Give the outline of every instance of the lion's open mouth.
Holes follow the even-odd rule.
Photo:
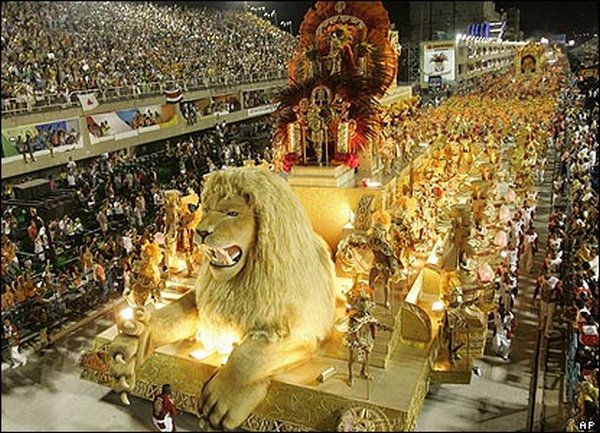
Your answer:
[[[229,267],[233,266],[238,263],[242,256],[242,250],[238,246],[234,245],[224,248],[214,248],[204,245],[205,256],[209,259],[211,265],[217,267]]]

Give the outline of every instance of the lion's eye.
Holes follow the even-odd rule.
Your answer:
[[[226,215],[231,217],[235,217],[239,216],[239,212],[235,211],[228,211],[226,214]]]

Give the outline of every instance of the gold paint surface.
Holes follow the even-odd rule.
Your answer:
[[[315,231],[324,238],[334,253],[336,252],[337,245],[342,238],[344,227],[349,220],[350,216],[350,211],[355,212],[362,196],[366,194],[375,194],[375,206],[376,210],[380,206],[381,188],[376,188],[359,187],[349,188],[321,187],[306,187],[294,186],[293,188],[307,212],[311,223]]]

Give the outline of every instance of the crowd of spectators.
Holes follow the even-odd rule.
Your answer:
[[[557,152],[560,156],[560,165],[553,188],[557,210],[551,219],[550,231],[554,244],[554,250],[547,265],[549,271],[556,270],[556,277],[562,284],[561,306],[564,312],[562,317],[570,324],[569,329],[567,356],[567,399],[572,406],[567,431],[582,431],[580,422],[598,424],[598,378],[600,358],[599,347],[598,302],[599,298],[598,283],[599,278],[598,263],[598,184],[597,133],[599,109],[598,100],[598,81],[584,90],[578,87],[575,78],[569,92],[565,95],[563,103],[565,109],[558,129]]]
[[[180,110],[188,126],[192,126],[195,125],[198,119],[198,107],[195,101],[189,102],[180,102]]]
[[[216,99],[211,100],[210,106],[205,111],[205,115],[220,113],[230,113],[241,110],[241,104],[238,98],[234,95],[226,98]]]
[[[273,89],[261,89],[257,90],[249,91],[243,93],[244,102],[244,106],[246,109],[268,104],[272,103],[274,96]]]
[[[172,143],[167,141],[166,151],[168,156],[177,158],[179,170],[182,176],[185,172],[198,173],[191,181],[195,184],[200,181],[203,174],[230,166],[242,166],[245,161],[253,160],[257,163],[264,159],[265,151],[268,147],[273,133],[272,124],[261,119],[240,123],[228,124],[224,121],[217,123],[216,127],[199,134],[191,135],[185,139]],[[186,178],[174,178],[171,187],[176,189],[181,186],[181,182],[185,182]],[[249,137],[262,137],[263,139],[256,142]]]
[[[45,220],[36,213],[4,203],[14,197],[12,185],[3,182],[2,267],[2,316],[11,322],[7,329],[16,329],[21,336],[38,334],[42,348],[52,343],[52,330],[66,319],[79,317],[90,309],[120,295],[130,277],[133,262],[138,258],[143,241],[152,239],[162,223],[164,191],[170,189],[186,191],[190,188],[200,194],[203,174],[226,166],[243,165],[245,160],[251,159],[258,163],[263,159],[263,149],[240,135],[247,137],[270,133],[270,123],[261,118],[245,123],[228,125],[223,121],[212,129],[166,144],[166,150],[140,157],[131,157],[124,153],[104,154],[85,166],[81,166],[71,159],[56,180],[51,177],[50,190],[75,190],[76,212]],[[20,365],[18,348],[13,363]]]
[[[218,78],[230,83],[248,81],[250,75],[285,71],[296,44],[295,38],[265,20],[245,11],[237,10],[220,10],[189,5],[159,5],[146,2],[10,2],[3,6],[1,35],[2,85],[2,99],[13,98],[25,93],[62,95],[67,101],[72,92],[94,89],[101,91],[110,88],[124,87],[132,95],[147,93],[147,84],[185,79],[191,87],[202,87],[209,80]]]

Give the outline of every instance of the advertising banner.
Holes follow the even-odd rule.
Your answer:
[[[423,54],[423,62],[422,66],[423,74],[422,81],[427,84],[429,76],[437,76],[441,77],[444,83],[455,80],[455,52],[454,45],[451,41],[445,44],[428,44],[424,45]]]
[[[35,155],[42,154],[49,154],[51,147],[53,152],[60,152],[84,147],[79,126],[79,122],[77,118],[69,119],[23,126],[12,128],[2,129],[2,162],[9,162],[20,158],[20,155],[28,149],[26,143],[28,139],[32,151]]]
[[[90,115],[86,117],[87,128],[90,133],[90,140],[92,144],[95,144],[110,140],[119,140],[135,136],[139,134],[174,126],[179,121],[173,104],[162,104],[123,110],[116,112],[112,112]]]
[[[267,105],[262,105],[257,107],[249,108],[247,111],[249,116],[255,116],[272,113],[273,112],[277,109],[278,104],[269,104]]]

